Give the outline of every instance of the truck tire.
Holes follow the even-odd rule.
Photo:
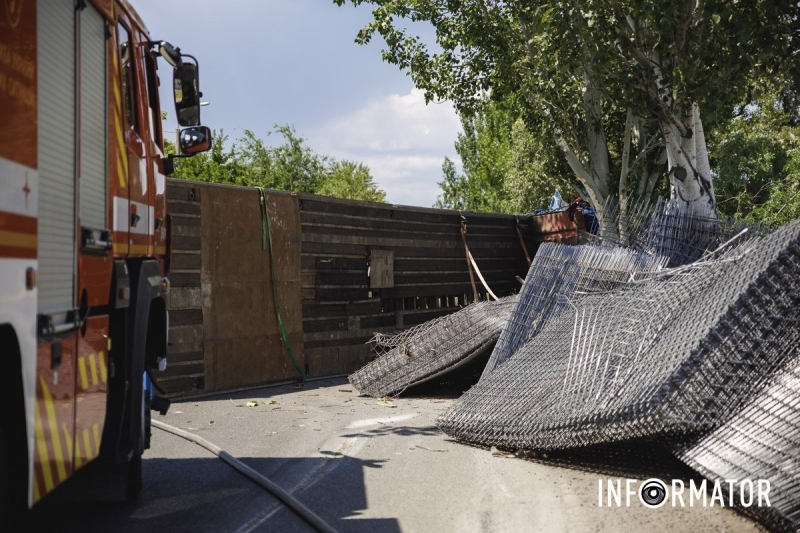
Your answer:
[[[25,473],[17,456],[12,452],[8,436],[0,426],[0,524],[17,523],[27,514],[27,504]]]
[[[125,466],[125,499],[127,503],[133,503],[137,501],[142,488],[142,455],[144,451],[149,445],[150,419],[150,403],[148,391],[143,386],[142,390],[141,409],[142,423],[141,421],[142,434],[141,436],[142,442],[139,449]]]
[[[19,343],[13,330],[7,326],[0,326],[0,345],[2,349],[3,371],[0,375],[0,530],[8,523],[16,523],[14,519],[26,517],[28,513],[28,460],[23,402],[24,397],[21,376],[21,363]]]
[[[124,466],[126,467],[125,478],[126,485],[125,490],[125,501],[128,503],[134,503],[138,500],[142,487],[142,456],[137,454]]]

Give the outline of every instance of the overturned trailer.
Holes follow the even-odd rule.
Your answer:
[[[391,334],[449,314],[474,301],[487,299],[487,290],[476,275],[471,279],[467,256],[468,249],[488,287],[500,297],[517,292],[528,269],[526,256],[532,256],[541,242],[576,243],[583,223],[580,213],[572,221],[568,212],[520,217],[353,201],[278,191],[263,191],[264,209],[257,189],[168,179],[167,192],[173,237],[170,247],[171,276],[169,346],[170,364],[161,381],[170,398],[240,388],[293,379],[345,374],[357,370],[372,358],[368,342],[375,333]]]

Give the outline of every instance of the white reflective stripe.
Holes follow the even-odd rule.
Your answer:
[[[27,216],[36,217],[38,213],[38,171],[0,157],[0,211]]]
[[[133,234],[144,235],[154,235],[155,231],[154,224],[154,207],[140,202],[129,202],[127,198],[118,197],[114,197],[114,221],[113,230],[119,232],[129,232]],[[135,226],[131,226],[131,211],[130,206],[134,206],[139,219]]]
[[[130,202],[131,208],[131,216],[135,206],[135,211],[139,218],[135,226],[130,226],[130,233],[140,235],[148,235],[149,217],[149,208],[147,204],[132,201]]]
[[[114,197],[113,202],[113,206],[114,210],[113,215],[113,230],[119,232],[127,232],[130,228],[129,205],[128,198]]]

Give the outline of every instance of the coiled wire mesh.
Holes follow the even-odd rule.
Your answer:
[[[483,379],[440,417],[437,423],[447,434],[467,441],[509,449],[559,449],[648,437],[680,436],[715,429],[763,387],[766,379],[786,364],[786,345],[798,332],[798,291],[787,290],[800,275],[800,220],[775,232],[710,259],[681,267],[604,294],[576,294],[568,299],[569,309],[547,321],[539,334]]]
[[[636,279],[641,279],[662,269],[667,262],[666,258],[639,251],[614,247],[586,246],[569,246],[553,243],[543,243],[539,248],[532,262],[508,323],[502,332],[486,366],[483,374],[487,375],[513,355],[521,346],[537,335],[549,318],[561,314],[568,306],[567,296],[607,291]]]
[[[759,225],[725,217],[713,219],[696,215],[692,207],[680,206],[676,201],[659,198],[654,202],[639,200],[631,200],[622,205],[611,196],[597,217],[601,228],[599,242],[606,246],[614,246],[649,252],[653,255],[667,258],[666,266],[673,267],[690,263],[702,258],[708,253],[744,230],[751,236],[764,236],[768,231]]]
[[[754,484],[761,480],[769,480],[770,507],[753,507],[756,503],[745,494],[740,494],[741,484],[733,484],[734,499],[746,514],[751,514],[774,530],[791,531],[800,529],[800,343],[796,342],[785,345],[793,361],[788,368],[774,374],[768,386],[743,409],[718,428],[696,439],[673,446],[677,457],[707,478],[721,482],[728,480],[749,480]]]
[[[665,446],[686,464],[710,480],[770,480],[773,489],[771,507],[740,506],[739,510],[775,530],[800,531],[800,290],[800,219],[769,235],[763,228],[723,219],[715,224],[658,204],[653,208],[639,202],[623,212],[606,211],[604,242],[647,253],[618,270],[642,271],[627,281],[621,276],[595,284],[592,271],[615,253],[586,251],[584,269],[548,266],[553,256],[577,258],[582,252],[542,246],[539,267],[530,271],[519,300],[479,383],[438,419],[437,424],[448,434],[474,443],[523,450],[522,456],[569,464],[570,457],[614,456],[620,450]]]
[[[368,364],[349,376],[350,382],[360,393],[375,397],[381,397],[399,393],[409,387],[438,377],[469,362],[476,357],[487,354],[494,345],[513,308],[517,296],[509,296],[498,300],[473,303],[454,313],[392,336],[381,335],[374,337],[371,342],[382,350],[389,348]]]

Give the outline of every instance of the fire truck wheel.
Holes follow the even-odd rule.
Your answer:
[[[26,508],[24,484],[24,473],[19,461],[11,461],[10,457],[20,457],[13,454],[2,427],[0,427],[0,524],[15,523],[26,514]]]
[[[137,500],[142,488],[142,456],[137,454],[130,461],[127,465],[126,480],[126,503],[133,503]]]
[[[149,396],[144,386],[142,390],[141,409],[141,429],[142,433],[141,438],[140,451],[136,452],[133,457],[126,466],[126,501],[131,504],[137,500],[142,488],[142,457],[141,455],[144,451],[149,429],[149,402]]]

